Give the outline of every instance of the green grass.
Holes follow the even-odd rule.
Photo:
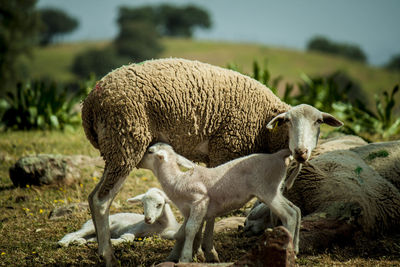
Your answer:
[[[42,153],[57,153],[69,155],[82,154],[97,157],[99,152],[93,148],[86,139],[81,128],[73,132],[12,132],[0,133],[0,266],[98,266],[101,262],[97,254],[97,244],[91,244],[79,247],[59,248],[56,243],[67,233],[78,230],[90,216],[88,211],[79,211],[68,217],[49,221],[48,216],[54,208],[73,203],[87,202],[87,197],[99,180],[102,172],[102,168],[82,166],[80,179],[70,186],[51,186],[19,188],[13,187],[8,175],[8,170],[21,156]],[[400,257],[385,251],[384,256],[372,256],[365,253],[361,256],[349,253],[352,249],[335,248],[322,254],[310,255],[298,255],[297,263],[302,266],[400,266]],[[116,255],[122,266],[150,266],[155,262],[159,262],[166,258],[173,246],[173,242],[153,237],[116,247]],[[156,179],[148,170],[134,170],[128,178],[123,188],[114,201],[110,213],[123,212],[142,212],[140,205],[128,205],[125,200],[129,197],[145,192],[149,187],[160,187]],[[225,233],[218,233],[215,237],[215,245],[222,261],[230,262],[236,260],[247,252],[258,238],[245,238],[237,232],[233,231]],[[175,213],[181,222],[182,218],[174,208]]]
[[[258,60],[259,62],[266,63],[273,77],[282,76],[287,82],[295,82],[300,80],[300,76],[303,72],[308,75],[316,75],[327,74],[339,70],[345,71],[368,92],[371,94],[385,90],[391,90],[396,83],[400,83],[400,72],[390,72],[378,67],[374,67],[342,58],[314,52],[305,52],[287,49],[254,44],[221,42],[201,41],[193,41],[189,39],[163,39],[165,50],[159,57],[179,57],[198,60],[220,66],[226,67],[228,63],[234,63],[242,68],[243,71],[250,73],[253,61]],[[61,44],[55,45],[45,48],[36,48],[33,54],[33,59],[28,68],[34,77],[40,77],[44,76],[53,78],[62,81],[70,81],[76,79],[69,70],[72,64],[74,56],[78,53],[87,49],[103,47],[110,43],[106,41],[100,42],[88,42]]]

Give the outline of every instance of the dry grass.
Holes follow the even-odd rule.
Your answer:
[[[0,133],[0,262],[0,266],[97,266],[100,262],[96,249],[98,245],[94,244],[79,247],[59,248],[56,243],[67,233],[77,230],[90,216],[88,211],[77,212],[72,216],[56,220],[48,220],[49,213],[56,207],[71,203],[86,202],[88,195],[94,187],[98,180],[102,170],[98,167],[82,167],[82,178],[73,185],[66,187],[55,186],[39,187],[14,188],[8,176],[8,169],[20,156],[39,153],[83,154],[93,156],[98,156],[97,151],[93,149],[85,138],[81,128],[75,132],[64,133],[56,132],[20,132]],[[354,248],[335,248],[324,253],[313,255],[300,255],[296,262],[301,266],[400,266],[400,254],[395,254],[383,251],[375,254],[366,254],[356,255]],[[159,262],[166,258],[174,242],[154,237],[116,247],[116,255],[123,266],[150,266],[155,262]],[[135,170],[131,174],[122,190],[113,203],[111,212],[143,212],[139,206],[128,205],[125,200],[129,197],[144,192],[150,187],[160,187],[153,175],[149,171]],[[237,231],[216,234],[216,248],[219,252],[221,260],[229,262],[236,260],[250,248],[257,238],[245,238]],[[393,240],[393,245],[399,245],[398,240]]]

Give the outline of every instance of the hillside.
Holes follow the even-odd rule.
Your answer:
[[[245,72],[250,72],[253,60],[257,60],[261,63],[267,65],[273,77],[280,76],[284,77],[285,81],[294,82],[300,80],[301,72],[310,76],[320,74],[328,74],[337,70],[341,70],[347,73],[367,91],[372,94],[384,90],[391,90],[395,84],[400,82],[400,73],[389,72],[383,69],[366,65],[356,62],[315,52],[306,52],[254,44],[220,42],[202,41],[194,41],[187,39],[164,39],[163,42],[165,49],[160,57],[179,57],[198,60],[216,65],[225,67],[229,63],[233,63],[240,67]],[[59,44],[44,48],[36,48],[33,54],[33,59],[28,68],[34,77],[46,76],[62,81],[70,81],[75,79],[74,75],[69,71],[71,65],[76,54],[87,49],[106,46],[109,42],[104,41],[100,42],[88,42]]]

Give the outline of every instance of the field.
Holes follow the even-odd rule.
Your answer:
[[[87,210],[76,212],[71,216],[56,220],[49,220],[48,216],[53,209],[69,204],[86,202],[88,195],[98,181],[102,168],[98,166],[91,167],[83,166],[81,170],[81,179],[71,186],[50,186],[42,187],[32,186],[25,188],[14,188],[8,175],[8,170],[21,156],[40,153],[56,153],[68,155],[84,154],[94,157],[98,156],[98,152],[94,150],[86,139],[81,128],[73,132],[20,132],[0,133],[0,266],[37,266],[41,265],[60,266],[96,266],[100,262],[96,253],[97,245],[93,244],[80,247],[74,246],[67,248],[59,248],[56,242],[62,238],[66,233],[77,230],[91,216]],[[334,248],[321,254],[309,255],[300,255],[297,260],[298,266],[400,266],[400,255],[391,253],[383,250],[378,253],[365,252],[360,256],[356,256],[351,248]],[[153,263],[162,261],[168,254],[173,245],[172,241],[162,240],[156,237],[117,247],[116,252],[117,257],[121,262],[122,266],[149,266]],[[129,197],[145,192],[149,187],[160,187],[154,176],[149,171],[141,170],[135,170],[131,174],[122,190],[118,195],[111,208],[111,213],[122,212],[142,212],[139,206],[128,205],[125,200]],[[237,259],[245,253],[258,238],[244,238],[237,232],[216,234],[216,248],[220,255],[221,260],[229,262]]]
[[[20,157],[33,154],[51,154],[99,156],[98,151],[93,148],[87,140],[81,127],[77,129],[63,132],[52,131],[8,132],[0,132],[0,266],[98,266],[100,262],[97,252],[97,244],[91,244],[79,247],[59,248],[57,243],[65,234],[77,230],[90,216],[89,210],[84,209],[66,217],[50,221],[49,216],[54,209],[70,204],[87,203],[87,197],[101,177],[103,166],[80,166],[81,178],[69,186],[29,186],[25,188],[15,188],[9,178],[9,169]],[[302,73],[309,75],[327,74],[337,70],[344,71],[361,84],[371,98],[374,93],[392,89],[395,84],[400,82],[400,73],[390,72],[383,69],[317,53],[312,53],[245,43],[237,44],[218,42],[198,41],[194,42],[186,39],[163,39],[165,50],[160,57],[180,57],[198,60],[225,67],[229,63],[239,66],[244,72],[250,73],[252,64],[254,60],[267,65],[273,77],[282,76],[286,82],[298,82]],[[299,266],[400,266],[400,238],[385,237],[387,239],[376,239],[377,244],[383,244],[381,249],[373,251],[367,249],[362,253],[356,250],[354,245],[349,247],[334,247],[321,253],[310,255],[299,255],[296,261]],[[69,70],[75,55],[84,50],[96,47],[100,48],[109,45],[108,41],[90,42],[59,44],[44,48],[37,48],[33,53],[33,60],[29,62],[28,69],[35,78],[46,77],[65,82],[76,81],[76,77]],[[122,266],[150,266],[165,259],[173,246],[173,242],[153,237],[116,247],[116,255]],[[144,192],[151,187],[160,187],[155,177],[148,171],[135,169],[127,180],[122,190],[115,199],[111,208],[111,213],[124,212],[143,212],[139,205],[128,205],[125,199]],[[244,238],[238,231],[216,234],[216,247],[222,261],[231,262],[244,255],[258,238]],[[183,220],[175,208],[178,220]],[[243,208],[234,214],[243,214]],[[369,247],[369,243],[365,242],[364,246]],[[391,251],[390,246],[396,248]]]
[[[266,64],[271,73],[272,77],[282,76],[286,82],[295,82],[300,81],[300,75],[304,73],[310,76],[314,75],[329,74],[338,70],[344,71],[363,87],[370,96],[383,90],[391,90],[395,84],[400,82],[400,73],[387,71],[381,68],[370,66],[340,58],[314,52],[305,52],[254,44],[201,41],[193,41],[186,39],[163,39],[164,51],[160,57],[179,57],[198,60],[219,66],[226,67],[228,63],[238,65],[245,73],[250,73],[253,61],[257,59],[262,65]],[[90,42],[59,44],[44,48],[37,48],[33,54],[33,60],[29,63],[28,68],[34,77],[48,77],[62,81],[72,81],[76,79],[69,69],[72,64],[75,55],[90,48],[99,48],[109,45],[107,41],[101,42]]]

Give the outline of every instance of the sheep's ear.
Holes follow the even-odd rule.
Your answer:
[[[286,112],[278,115],[270,121],[267,125],[267,129],[271,130],[275,128],[277,124],[277,126],[279,126],[283,124],[286,119],[285,116],[286,118]]]
[[[335,117],[328,113],[322,112],[322,114],[323,122],[331,126],[335,127],[339,127],[343,125],[343,122],[335,118]]]
[[[171,201],[165,193],[164,191],[160,190],[158,190],[158,193],[165,199],[165,203],[170,203]]]
[[[127,202],[132,203],[134,203],[141,202],[143,198],[145,195],[146,194],[141,194],[132,198],[127,199]]]
[[[193,169],[195,165],[192,161],[189,160],[182,156],[178,155],[177,154],[176,160],[177,164],[187,169]]]

